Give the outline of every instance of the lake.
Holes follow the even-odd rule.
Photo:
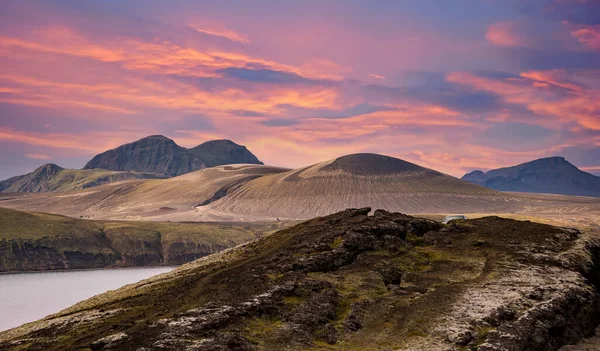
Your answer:
[[[0,274],[0,331],[6,330],[28,322],[34,321],[57,312],[89,297],[172,270],[175,267],[141,267],[137,268],[102,269],[92,270],[4,274]]]

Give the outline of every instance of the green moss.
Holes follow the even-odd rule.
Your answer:
[[[245,338],[246,338],[252,343],[256,345],[263,345],[268,338],[273,337],[273,335],[277,329],[283,327],[283,322],[277,319],[261,318],[252,318],[246,322],[242,332]]]
[[[340,246],[343,242],[343,238],[340,236],[339,236],[334,239],[334,241],[330,244],[330,248],[333,249],[334,249]]]
[[[284,297],[284,303],[286,306],[294,308],[301,304],[305,299],[301,297],[295,296],[286,296],[288,297]]]

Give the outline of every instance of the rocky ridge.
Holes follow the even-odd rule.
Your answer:
[[[356,350],[554,350],[592,335],[599,322],[597,285],[599,275],[600,242],[594,234],[529,222],[492,217],[451,223],[445,226],[433,221],[382,211],[369,216],[370,208],[349,210],[303,223],[242,246],[188,264],[175,271],[91,299],[43,320],[0,334],[0,349],[50,350],[88,348],[95,350],[273,350],[327,349]]]

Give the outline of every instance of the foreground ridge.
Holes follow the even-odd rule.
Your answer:
[[[451,223],[445,226],[437,222],[379,210],[370,215],[371,208],[351,209],[305,222],[236,248],[189,263],[174,271],[90,299],[50,317],[0,334],[0,349],[56,350],[88,348],[101,350],[280,350],[283,344],[289,351],[309,348],[349,350],[375,349],[414,350],[553,350],[592,334],[600,319],[595,283],[598,275],[596,264],[600,241],[576,230],[493,217]]]

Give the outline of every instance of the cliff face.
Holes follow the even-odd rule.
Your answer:
[[[284,225],[280,224],[227,225],[205,223],[118,222],[91,221],[47,214],[30,213],[0,208],[0,272],[33,271],[137,266],[178,265],[242,243],[260,236],[265,232]]]
[[[600,320],[598,285],[600,281],[600,240],[596,233],[582,233],[577,230],[493,217],[444,224],[379,210],[369,217],[370,208],[348,210],[302,223],[242,246],[195,261],[164,275],[97,296],[40,321],[0,334],[0,348],[50,351],[68,349],[123,350],[280,350],[283,344],[287,350],[430,350],[531,351],[554,350],[592,335]]]

